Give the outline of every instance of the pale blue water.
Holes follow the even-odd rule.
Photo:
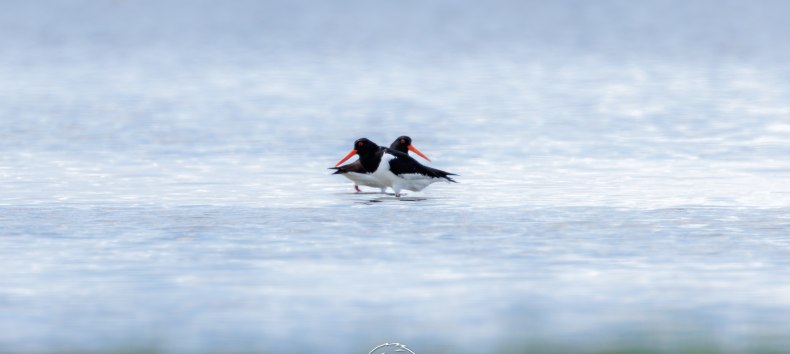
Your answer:
[[[169,353],[322,352],[364,353],[383,342],[404,342],[418,353],[487,353],[544,345],[589,352],[636,344],[671,353],[691,342],[737,352],[790,346],[790,159],[790,83],[787,4],[777,1],[499,1],[482,3],[463,1],[212,2],[208,1],[4,1],[0,7],[0,353],[102,352],[135,348]],[[350,182],[327,171],[362,135],[384,144],[405,133],[434,161],[429,165],[459,174],[459,185],[437,184],[411,196],[425,199],[406,203],[371,194],[355,195]]]

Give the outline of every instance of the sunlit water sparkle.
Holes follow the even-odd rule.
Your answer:
[[[344,1],[327,4],[240,1],[220,6],[210,2],[150,1],[93,3],[49,1],[0,4],[0,120],[0,352],[47,352],[146,348],[175,353],[218,352],[364,352],[383,342],[404,342],[418,353],[449,352],[486,353],[532,345],[561,345],[582,352],[637,342],[667,351],[687,343],[706,343],[736,352],[790,345],[790,289],[785,272],[790,264],[790,91],[786,41],[770,34],[790,31],[779,16],[789,5],[732,1],[662,2],[492,2],[379,3]],[[432,166],[459,174],[459,184],[436,184],[404,201],[375,194],[354,194],[351,183],[328,170],[362,135],[384,144],[405,133],[433,160]]]

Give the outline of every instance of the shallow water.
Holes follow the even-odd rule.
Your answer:
[[[546,346],[589,352],[634,345],[670,352],[698,343],[731,352],[790,346],[790,293],[785,274],[790,258],[790,141],[788,47],[785,3],[725,1],[599,2],[337,2],[233,2],[55,2],[7,2],[0,5],[0,121],[0,352],[110,351],[127,348],[175,353],[218,352],[365,352],[384,342],[404,342],[417,352],[487,353]],[[327,170],[363,135],[383,145],[405,133],[434,161],[431,166],[460,174],[457,184],[436,184],[404,201],[377,194],[354,194],[351,183]]]

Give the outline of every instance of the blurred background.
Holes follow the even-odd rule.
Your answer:
[[[385,342],[403,342],[417,353],[782,352],[790,343],[790,291],[785,273],[790,261],[790,102],[789,3],[769,0],[599,1],[362,1],[4,0],[0,2],[0,353],[277,353],[330,352],[364,353]],[[419,202],[397,202],[385,196],[353,193],[352,183],[327,171],[363,136],[387,146],[399,135],[410,135],[436,168],[458,173],[458,185],[437,184],[417,194]]]

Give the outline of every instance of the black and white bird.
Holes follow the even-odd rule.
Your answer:
[[[390,148],[381,147],[368,139],[362,138],[355,141],[353,149],[335,165],[339,165],[355,155],[359,155],[359,161],[366,172],[380,184],[393,189],[395,196],[400,198],[401,190],[420,191],[433,183],[440,181],[458,183],[449,176],[456,174],[424,166],[408,155]]]
[[[381,193],[385,192],[387,185],[381,183],[370,173],[366,171],[359,160],[342,166],[330,168],[337,170],[332,174],[339,174],[354,182],[354,187],[357,192],[361,192],[359,186],[362,185],[381,189]],[[412,139],[407,136],[400,136],[390,145],[390,149],[407,154],[410,150],[428,161],[432,161],[428,157],[412,145]],[[342,160],[338,165],[343,162]]]

